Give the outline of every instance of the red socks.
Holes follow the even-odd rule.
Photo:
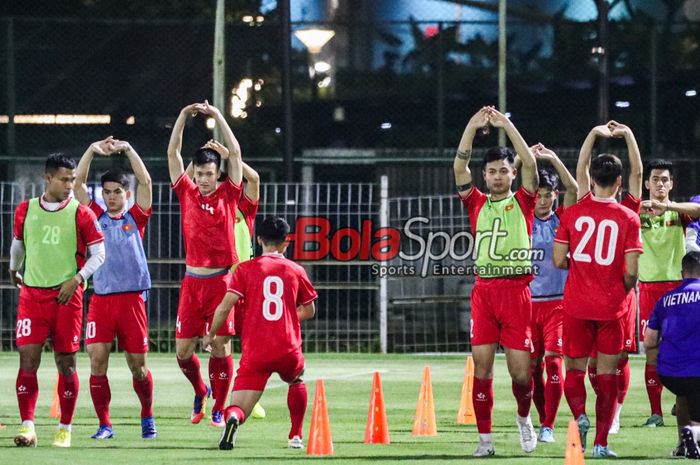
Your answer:
[[[70,375],[64,375],[59,373],[58,389],[61,414],[60,423],[66,425],[71,424],[75,409],[79,390],[79,381],[77,373],[75,371]]]
[[[33,421],[34,419],[34,414],[39,392],[37,376],[36,372],[19,369],[16,381],[16,392],[21,420],[24,421],[28,420]]]
[[[659,378],[656,365],[651,365],[647,364],[645,367],[645,373],[646,387],[651,409],[651,414],[662,416],[661,398],[663,387]]]
[[[90,392],[94,408],[98,417],[100,426],[112,426],[110,421],[109,412],[109,406],[111,399],[111,392],[107,376],[99,376],[91,375],[89,380],[90,384]]]
[[[203,380],[200,371],[200,364],[196,355],[192,355],[192,357],[188,359],[176,359],[183,373],[193,386],[195,391],[195,395],[202,397],[206,396],[207,388]]]
[[[540,421],[541,426],[545,427],[554,428],[557,413],[564,390],[562,367],[562,358],[559,356],[545,356],[545,363],[547,374],[547,379],[544,391],[545,409],[544,407],[545,414],[544,421]]]
[[[610,426],[614,417],[617,394],[617,376],[614,374],[600,374],[597,376],[600,393],[597,397],[596,402],[596,435],[594,444],[603,446],[607,446],[607,439]]]
[[[239,421],[239,425],[243,423],[246,419],[245,414],[241,408],[237,406],[228,406],[224,411],[224,420],[228,420],[228,419],[231,415],[235,413]]]
[[[132,381],[133,388],[139,398],[141,405],[141,418],[153,417],[152,403],[153,401],[153,382],[151,372],[148,371],[146,378],[142,380],[134,379]]]
[[[493,392],[493,379],[480,379],[475,377],[474,380],[472,397],[475,414],[477,421],[477,429],[480,434],[486,434],[491,433],[492,426]]]
[[[215,401],[212,412],[224,410],[227,403],[232,381],[234,368],[232,356],[230,355],[223,357],[218,357],[210,356],[209,361],[209,375],[212,391],[212,395]]]
[[[623,404],[629,387],[630,381],[630,375],[629,360],[625,358],[619,361],[616,374],[617,384],[617,404]]]
[[[597,379],[597,367],[593,367],[589,366],[587,368],[589,380],[591,385],[596,395],[599,395],[599,389]]]
[[[564,391],[567,402],[572,412],[574,419],[578,419],[580,415],[585,414],[586,402],[586,391],[584,381],[585,375],[584,371],[578,370],[567,370],[564,386]]]
[[[287,403],[290,414],[291,424],[291,428],[289,434],[289,440],[295,436],[302,437],[303,422],[307,407],[308,396],[306,387],[304,383],[297,383],[289,386],[287,399]]]
[[[545,383],[543,377],[543,363],[537,363],[532,366],[533,392],[533,402],[539,415],[539,421],[540,425],[544,425],[546,417],[545,404]]]
[[[526,384],[519,384],[513,381],[512,384],[512,391],[517,403],[517,412],[520,417],[527,417],[529,414],[531,406],[533,387],[533,381],[531,376]]]

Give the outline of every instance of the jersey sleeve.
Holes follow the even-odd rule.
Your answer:
[[[643,253],[643,245],[641,239],[641,229],[639,216],[633,214],[628,222],[626,222],[626,231],[624,247],[624,253],[637,252]]]
[[[245,195],[241,199],[238,207],[243,214],[250,228],[256,216],[258,211],[259,206],[259,202],[254,202]]]
[[[460,200],[467,210],[468,217],[471,224],[472,230],[476,230],[477,216],[481,208],[487,200],[487,196],[483,193],[475,186],[474,186],[466,197],[458,196]]]
[[[514,195],[521,208],[528,227],[528,234],[531,235],[534,221],[534,212],[537,200],[537,196],[536,193],[530,193],[528,190],[521,186]]]
[[[90,200],[88,207],[95,215],[96,218],[99,218],[104,212],[103,208],[94,200]]]
[[[83,205],[80,205],[76,213],[76,218],[78,233],[86,247],[103,241],[104,237],[96,217],[92,210]]]
[[[195,183],[190,179],[186,172],[183,172],[176,182],[172,186],[172,188],[179,197],[181,204],[186,197],[187,193],[198,190]]]
[[[135,204],[130,208],[129,212],[134,219],[140,231],[143,233],[150,217],[152,214],[152,207],[147,210],[143,210],[137,203],[133,203]]]
[[[226,178],[220,187],[224,190],[228,201],[232,203],[238,204],[240,200],[243,186],[242,180],[238,185],[234,184],[230,177],[226,177]]]
[[[317,299],[318,295],[317,292],[310,281],[306,272],[302,267],[299,267],[298,276],[299,274],[299,287],[297,295],[297,306],[301,306],[306,305]]]
[[[237,266],[229,282],[227,291],[235,294],[242,298],[246,297],[245,296],[245,274],[241,270],[245,268],[242,264]]]
[[[561,219],[563,215],[566,208],[563,204],[562,204],[558,206],[554,213],[555,213],[555,215]]]
[[[641,199],[634,197],[630,192],[626,193],[621,202],[621,205],[631,210],[636,214],[640,214],[641,206]]]
[[[23,241],[23,228],[27,213],[28,209],[28,201],[25,200],[19,204],[15,211],[14,220],[14,229],[13,233],[15,239]]]
[[[569,221],[568,219],[571,215],[571,209],[565,209],[560,217],[560,224],[555,236],[554,241],[560,243],[565,244],[569,244],[570,240],[569,229]]]

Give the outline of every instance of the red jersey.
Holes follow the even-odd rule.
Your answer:
[[[634,197],[631,193],[626,193],[622,199],[620,204],[631,210],[638,215],[640,214],[641,206],[641,199]]]
[[[229,268],[238,261],[234,240],[234,228],[236,212],[241,194],[241,184],[235,186],[229,177],[218,186],[214,192],[205,196],[201,195],[195,183],[184,172],[172,187],[180,200],[182,230],[184,238],[185,260],[187,265],[197,267],[222,268]]]
[[[76,229],[78,234],[77,241],[77,253],[76,257],[77,267],[79,270],[85,264],[86,258],[87,247],[100,242],[104,241],[104,236],[100,229],[95,215],[87,206],[80,204],[76,212]],[[29,204],[29,200],[25,200],[19,204],[15,211],[14,220],[14,237],[19,240],[23,241],[24,224]],[[58,210],[65,208],[70,200],[70,197],[60,204]],[[39,204],[43,207],[44,200],[42,194]]]
[[[294,350],[300,349],[302,344],[300,325],[296,311],[299,306],[308,304],[317,298],[317,294],[304,269],[281,254],[266,254],[248,261],[240,263],[235,270],[228,291],[236,294],[244,299],[241,312],[237,309],[236,319],[242,314],[242,352],[247,360],[262,361],[274,361]]]
[[[568,277],[564,291],[564,311],[572,317],[587,320],[612,320],[622,317],[628,309],[625,303],[627,292],[624,286],[625,254],[632,252],[643,252],[640,234],[640,221],[638,215],[619,204],[613,199],[600,199],[588,194],[576,204],[566,209],[554,241],[569,245],[570,252]]]
[[[243,195],[238,206],[238,208],[243,215],[247,224],[251,237],[254,238],[254,224],[255,218],[257,214],[259,206],[259,202],[250,200],[247,195]]]
[[[138,228],[142,240],[145,234],[145,230],[149,219],[152,214],[152,207],[145,211],[136,203],[128,211],[132,216]],[[98,203],[93,200],[92,199],[88,205],[98,219],[105,211]],[[122,218],[123,214],[118,217],[113,217],[116,219]]]

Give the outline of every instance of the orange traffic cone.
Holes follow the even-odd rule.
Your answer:
[[[476,424],[476,419],[473,404],[472,397],[474,377],[474,364],[472,356],[469,356],[466,363],[464,380],[461,393],[460,405],[456,420],[457,424],[471,425]]]
[[[412,435],[417,436],[433,436],[437,435],[434,405],[433,401],[431,375],[429,366],[425,366],[423,376],[413,427]]]
[[[365,435],[364,440],[364,444],[372,444],[376,443],[383,444],[390,444],[389,434],[381,380],[379,372],[374,372],[370,402]]]
[[[327,405],[324,384],[322,379],[318,379],[316,385],[309,436],[307,451],[307,455],[332,455],[334,451],[333,446],[330,426],[327,409]]]
[[[58,386],[59,380],[57,375],[55,387],[54,391],[52,401],[50,409],[50,417],[55,418],[60,418],[61,416],[60,407],[60,403],[58,393]]]
[[[567,441],[565,453],[564,465],[585,465],[585,461],[577,422],[574,420],[570,420],[568,428]]]

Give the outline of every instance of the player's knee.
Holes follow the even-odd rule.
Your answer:
[[[131,366],[130,368],[132,375],[133,379],[141,381],[145,379],[146,379],[148,371],[145,365],[141,365],[137,366]]]

